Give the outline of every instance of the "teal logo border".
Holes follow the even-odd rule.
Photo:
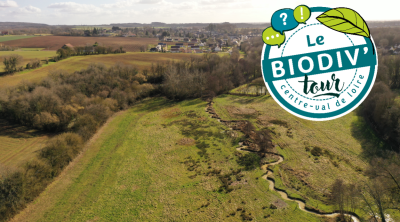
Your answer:
[[[266,69],[263,65],[263,61],[268,59],[271,47],[270,45],[264,44],[261,65],[264,81],[272,97],[286,110],[296,116],[306,119],[310,120],[319,121],[330,120],[335,119],[347,114],[357,108],[362,101],[366,98],[373,86],[377,73],[377,67],[378,61],[376,47],[375,50],[376,65],[372,65],[370,69],[370,73],[367,80],[366,84],[359,95],[348,105],[342,109],[331,112],[325,113],[314,113],[306,112],[297,108],[290,104],[283,98],[281,96],[271,82],[266,82],[266,74],[268,73]],[[324,12],[329,10],[332,8],[322,7],[310,7],[311,12]],[[364,37],[366,42],[370,47],[374,47],[368,38]],[[373,41],[372,36],[371,39]]]

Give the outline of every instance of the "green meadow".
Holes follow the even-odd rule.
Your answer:
[[[251,218],[257,221],[324,221],[324,219],[311,215],[299,210],[296,203],[281,200],[279,194],[268,190],[268,182],[262,179],[263,171],[259,169],[245,171],[237,162],[236,139],[231,137],[228,129],[214,119],[211,119],[205,111],[206,102],[197,99],[176,103],[160,98],[154,98],[143,101],[127,111],[121,112],[109,120],[88,145],[85,150],[39,197],[14,219],[14,221],[240,221]],[[225,187],[220,175],[232,178],[233,183]],[[279,209],[269,209],[273,202]]]

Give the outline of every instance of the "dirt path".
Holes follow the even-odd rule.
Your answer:
[[[261,166],[261,167],[266,173],[261,177],[269,182],[269,190],[273,190],[280,194],[281,197],[285,200],[296,202],[301,210],[305,212],[319,216],[334,218],[340,215],[339,213],[322,213],[317,210],[306,209],[305,201],[289,197],[286,191],[275,188],[275,180],[271,177],[274,173],[268,167],[282,163],[284,159],[282,155],[275,153],[269,152],[265,154],[273,155],[279,158],[276,162],[266,164]],[[215,111],[213,107],[213,102],[209,102],[206,108],[206,112],[212,115],[209,117],[217,119],[221,124],[232,122],[243,122],[239,120],[233,121],[222,120]],[[346,213],[345,215],[351,217],[353,222],[360,222],[358,216],[354,213]],[[255,151],[247,149],[246,145],[241,147],[237,148],[238,151],[251,152],[255,152]],[[233,128],[233,130],[239,130],[234,128]]]

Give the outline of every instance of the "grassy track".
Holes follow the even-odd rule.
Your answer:
[[[200,55],[191,54],[155,53],[134,53],[115,54],[101,55],[79,56],[72,57],[34,70],[29,70],[11,75],[0,76],[0,89],[16,85],[23,80],[28,81],[38,81],[45,77],[53,70],[61,69],[70,72],[76,71],[87,68],[92,63],[102,63],[109,67],[116,63],[129,64],[134,66],[141,70],[148,68],[150,68],[152,63],[163,62],[171,60],[177,60],[188,59],[192,56],[202,56]],[[21,54],[28,61],[32,58],[44,58],[46,56],[56,55],[54,51],[17,51],[12,53]],[[1,57],[1,53],[6,54],[5,52],[0,52]],[[1,67],[3,67],[1,63]]]
[[[282,201],[277,193],[268,191],[268,182],[260,178],[264,171],[258,169],[239,173],[239,179],[229,186],[234,190],[228,193],[218,190],[222,183],[213,170],[221,170],[221,174],[228,174],[239,168],[234,154],[236,146],[224,127],[214,119],[209,118],[205,110],[206,103],[200,100],[195,100],[173,103],[161,98],[147,100],[113,118],[94,138],[98,138],[88,145],[87,150],[74,161],[44,192],[36,201],[16,217],[13,221],[224,221],[241,221],[244,215],[259,221],[323,221],[322,219],[300,211],[295,203]],[[272,202],[280,208],[275,210],[269,208]]]

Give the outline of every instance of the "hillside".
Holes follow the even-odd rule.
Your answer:
[[[14,28],[28,28],[26,27],[33,28],[45,28],[50,26],[46,24],[37,23],[23,22],[0,22],[0,27],[1,29]]]
[[[102,63],[109,67],[118,62],[127,65],[132,65],[141,70],[150,68],[152,63],[163,62],[174,60],[188,59],[192,56],[198,56],[200,55],[186,54],[156,53],[128,53],[130,52],[122,54],[90,55],[91,56],[76,56],[65,59],[55,63],[53,62],[40,68],[32,70],[28,70],[10,75],[6,75],[0,76],[0,90],[9,87],[19,84],[22,80],[27,81],[38,81],[44,78],[53,70],[65,70],[69,72],[78,71],[86,68],[93,63]],[[50,56],[55,55],[55,51],[14,51],[12,52],[7,51],[3,52],[0,52],[0,55],[14,54],[18,54],[24,57],[24,63],[29,61],[31,59],[36,58],[43,59]],[[3,65],[0,63],[0,71],[3,71]]]
[[[206,103],[199,100],[194,100],[177,103],[173,103],[161,98],[147,100],[115,117],[95,136],[96,140],[90,144],[84,154],[77,158],[59,178],[32,204],[12,221],[122,221],[220,221],[224,220],[237,221],[247,217],[270,221],[284,221],[296,219],[300,221],[321,221],[318,217],[299,211],[295,203],[281,200],[276,192],[268,192],[268,182],[261,179],[263,171],[259,169],[239,172],[240,166],[236,163],[235,150],[236,144],[230,135],[229,130],[214,119],[209,118],[205,110]],[[223,185],[223,178],[219,175],[229,175],[235,182],[225,188]],[[270,209],[271,202],[276,204],[278,210]]]
[[[108,47],[110,46],[116,49],[122,46],[125,51],[132,52],[136,52],[140,51],[139,46],[147,44],[157,44],[158,40],[157,38],[145,38],[111,37],[93,37],[71,36],[39,36],[34,38],[22,39],[6,41],[2,43],[9,46],[25,48],[44,48],[47,50],[57,50],[65,44],[69,43],[75,46],[84,46],[87,44],[93,45],[96,42],[103,44]]]
[[[101,129],[87,146],[85,151],[35,201],[12,221],[154,221],[238,221],[250,218],[260,221],[328,221],[329,219],[302,212],[296,203],[288,200],[283,200],[277,192],[269,190],[269,182],[261,178],[266,171],[259,168],[245,170],[238,160],[243,154],[235,150],[243,135],[222,124],[205,112],[206,102],[199,100],[192,100],[176,103],[160,98],[152,98],[144,101],[130,109],[115,116]],[[335,211],[335,207],[329,204],[326,196],[334,179],[343,178],[346,182],[364,178],[362,173],[366,166],[363,160],[364,149],[374,142],[375,138],[365,125],[364,121],[353,112],[340,119],[327,122],[312,122],[297,118],[284,111],[268,96],[254,98],[223,95],[214,100],[214,108],[222,119],[247,119],[258,129],[270,129],[275,147],[272,151],[281,154],[285,161],[272,167],[277,188],[286,190],[290,196],[305,200],[307,207],[325,212]],[[315,147],[319,147],[323,150],[321,156],[314,156],[310,151]],[[266,156],[263,161],[277,161],[271,156]],[[367,218],[359,211],[355,211],[360,217]],[[393,213],[392,218],[399,219]]]

